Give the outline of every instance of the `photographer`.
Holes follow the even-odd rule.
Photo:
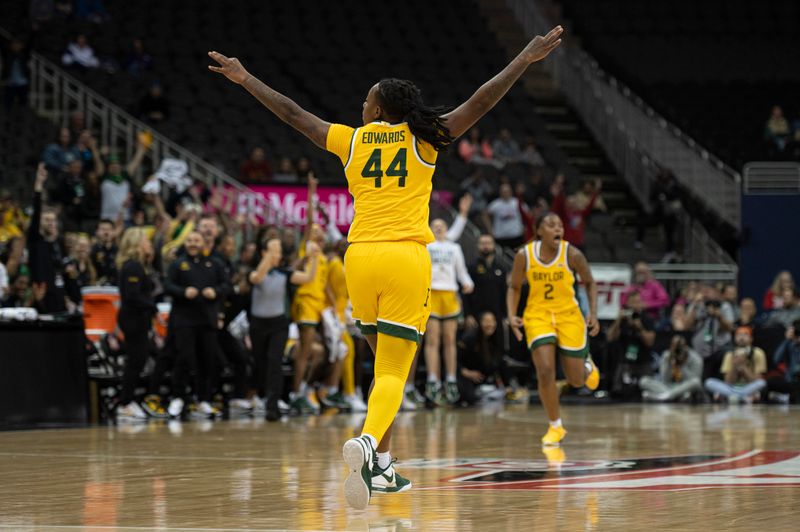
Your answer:
[[[800,337],[798,333],[800,329],[800,320],[796,320],[786,331],[785,338],[773,355],[773,359],[776,369],[767,376],[767,384],[770,399],[782,403],[789,403],[792,394],[796,397],[800,389]]]
[[[628,296],[626,304],[616,321],[610,326],[606,334],[609,345],[609,362],[606,374],[612,376],[611,390],[614,394],[625,396],[635,394],[639,378],[649,373],[653,359],[652,350],[656,335],[653,322],[646,313],[639,292],[633,291]]]
[[[735,317],[727,305],[723,307],[719,299],[708,297],[700,290],[687,308],[688,323],[693,331],[691,346],[704,359],[704,379],[717,376],[720,361],[724,352],[730,346]]]
[[[640,380],[643,400],[658,402],[665,402],[690,399],[693,393],[703,391],[701,378],[702,376],[703,360],[698,354],[689,348],[683,336],[677,335],[672,338],[670,348],[662,354],[658,378],[644,377]]]
[[[705,379],[705,387],[709,393],[713,394],[715,401],[725,397],[731,403],[737,403],[741,401],[751,403],[759,398],[761,390],[766,387],[766,383],[762,376],[767,372],[766,355],[762,349],[752,346],[752,330],[748,327],[739,327],[735,334],[735,349],[726,353],[722,364],[721,371],[724,376],[724,381],[714,378]]]

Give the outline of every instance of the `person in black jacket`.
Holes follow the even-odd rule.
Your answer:
[[[502,335],[498,333],[498,323],[493,313],[486,311],[480,315],[477,329],[468,330],[459,342],[459,361],[458,384],[461,402],[470,405],[477,403],[483,398],[492,399],[501,399],[504,394],[504,387],[498,386],[504,382]],[[488,385],[492,387],[492,392],[487,392],[482,385]]]
[[[170,265],[165,283],[165,293],[173,298],[170,320],[170,327],[174,335],[177,357],[173,373],[172,400],[167,411],[174,417],[179,416],[183,409],[189,370],[196,367],[196,384],[195,391],[200,401],[197,412],[203,417],[215,417],[219,412],[210,405],[211,374],[217,347],[217,329],[220,301],[224,299],[228,285],[223,266],[216,257],[203,255],[203,236],[196,230],[188,235],[184,245],[186,254],[179,257]]]
[[[47,313],[62,312],[66,310],[65,280],[63,267],[65,254],[63,244],[60,238],[56,213],[50,210],[43,211],[42,196],[48,174],[43,162],[38,165],[34,186],[33,211],[27,235],[27,244],[29,256],[29,265],[31,272],[31,279],[34,289],[44,291],[41,307]]]
[[[478,240],[478,258],[468,266],[468,272],[474,283],[474,289],[472,293],[466,296],[465,312],[469,328],[477,328],[480,316],[485,312],[491,312],[498,323],[502,322],[506,315],[505,302],[505,295],[507,287],[507,270],[496,258],[496,247],[494,237],[488,234],[481,234]]]
[[[125,336],[125,348],[128,356],[124,371],[120,401],[117,411],[117,418],[146,419],[147,415],[133,398],[135,388],[141,371],[147,359],[149,347],[149,335],[153,317],[157,309],[153,298],[154,284],[150,275],[150,266],[153,256],[153,247],[142,228],[130,228],[123,235],[120,251],[117,256],[117,266],[119,270],[119,287],[121,299],[121,306],[118,316],[118,324]]]
[[[116,262],[116,256],[118,252],[116,241],[118,234],[114,221],[107,219],[101,219],[98,224],[95,235],[97,240],[91,251],[91,258],[97,274],[98,283],[102,285],[113,284],[118,278]]]

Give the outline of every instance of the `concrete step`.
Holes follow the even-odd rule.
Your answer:
[[[560,148],[564,150],[575,149],[584,149],[593,146],[594,142],[588,138],[582,139],[563,138],[559,138],[556,142]]]
[[[554,133],[563,132],[575,132],[579,131],[579,127],[576,123],[570,122],[561,123],[557,122],[548,122],[545,127],[550,131]]]
[[[551,118],[569,116],[570,112],[566,106],[560,105],[545,105],[537,104],[535,106],[535,110],[539,115]]]

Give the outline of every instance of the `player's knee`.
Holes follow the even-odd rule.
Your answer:
[[[537,366],[537,379],[540,385],[546,385],[554,383],[556,379],[555,367],[551,365],[543,365],[541,366]]]

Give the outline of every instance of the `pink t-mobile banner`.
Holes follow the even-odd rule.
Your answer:
[[[243,215],[251,214],[258,223],[285,226],[304,226],[307,214],[308,202],[307,188],[303,186],[250,185],[251,194],[243,194],[227,188],[221,198],[222,208]],[[317,194],[320,207],[327,215],[328,219],[338,227],[345,234],[353,220],[354,212],[352,197],[346,187],[318,187]],[[445,191],[433,191],[432,202],[448,204],[452,201],[452,193]],[[323,213],[317,212],[316,222],[324,224]]]

